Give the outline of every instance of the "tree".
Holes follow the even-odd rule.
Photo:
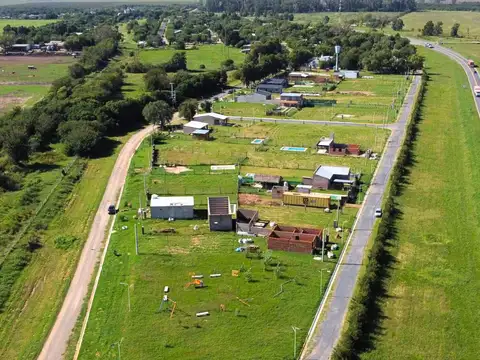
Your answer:
[[[151,91],[167,89],[170,81],[167,75],[163,69],[150,69],[144,76],[145,87],[147,91]]]
[[[69,73],[72,78],[77,79],[82,78],[85,76],[86,72],[85,68],[80,64],[79,63],[75,63],[69,67]]]
[[[226,71],[230,71],[235,69],[235,67],[234,60],[230,59],[225,59],[221,64],[221,68]]]
[[[166,72],[175,72],[181,70],[187,70],[186,52],[179,52],[175,53],[169,61],[163,65],[164,68]]]
[[[434,29],[434,35],[438,36],[442,34],[443,32],[443,27],[442,29],[443,23],[444,22],[439,21],[435,24]]]
[[[425,36],[434,36],[435,34],[434,25],[433,21],[430,20],[425,24],[423,29],[422,30],[422,35]]]
[[[330,20],[329,16],[324,16],[323,20],[323,24],[328,24]]]
[[[186,100],[180,105],[179,110],[179,114],[184,118],[189,121],[193,120],[193,118],[196,113],[196,112],[198,105],[197,101],[192,99],[187,99],[189,100]]]
[[[450,36],[453,37],[458,37],[458,32],[460,25],[459,23],[455,23],[452,27],[450,32]]]
[[[166,123],[170,122],[173,116],[173,110],[165,101],[159,100],[157,101],[148,103],[143,109],[142,114],[147,121],[155,125],[160,125],[161,130],[163,130],[166,124]]]
[[[395,31],[401,31],[404,27],[404,23],[402,19],[400,18],[396,18],[392,23],[392,29]]]
[[[65,152],[69,155],[77,155],[84,156],[89,155],[94,148],[98,143],[102,137],[100,127],[96,121],[68,121],[59,125],[59,134],[62,142],[65,146]]]
[[[183,41],[177,41],[174,46],[176,50],[185,50],[185,42]]]
[[[0,137],[2,144],[3,148],[10,159],[16,164],[29,159],[30,152],[30,148],[28,142],[29,138],[27,134],[26,129],[20,126],[14,126],[12,125],[3,131]]]
[[[4,48],[3,49],[4,54],[5,53],[9,47],[15,43],[15,34],[12,32],[7,32],[4,28],[4,31],[2,35],[0,35],[0,47]]]
[[[301,47],[303,48],[298,48],[293,50],[289,55],[289,64],[292,68],[296,70],[301,66],[304,64],[313,57],[313,54],[309,49]]]

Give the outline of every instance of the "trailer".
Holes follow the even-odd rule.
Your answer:
[[[476,67],[475,66],[475,64],[473,60],[469,59],[467,62],[469,67],[472,68]]]
[[[480,86],[475,86],[474,89],[474,93],[476,97],[480,97]]]

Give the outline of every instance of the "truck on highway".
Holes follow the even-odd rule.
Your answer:
[[[475,86],[474,88],[474,92],[476,97],[480,97],[480,86]]]
[[[472,68],[476,67],[475,66],[475,64],[473,60],[469,59],[467,62],[469,67]]]

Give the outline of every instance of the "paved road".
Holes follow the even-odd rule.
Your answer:
[[[85,298],[88,292],[88,286],[94,273],[95,267],[102,252],[102,246],[110,217],[107,213],[107,209],[110,204],[117,204],[119,200],[119,194],[125,182],[131,158],[142,141],[153,129],[152,125],[138,132],[129,139],[120,152],[109,180],[103,197],[94,219],[88,238],[84,247],[71,284],[55,323],[45,343],[38,360],[57,360],[62,359],[62,355],[66,349],[68,339],[80,313]]]
[[[328,290],[332,289],[332,284],[335,283],[329,307],[322,322],[317,321],[325,305],[326,296],[320,306],[314,321],[311,336],[307,338],[308,348],[313,345],[311,352],[307,354],[307,349],[302,354],[301,359],[328,360],[339,337],[350,300],[354,291],[355,285],[362,263],[365,248],[370,237],[375,220],[374,212],[381,204],[386,186],[404,137],[408,118],[414,104],[414,97],[420,82],[420,77],[416,76],[405,99],[401,115],[398,121],[391,126],[392,131],[364,202],[363,207],[358,215],[350,240],[350,246],[344,256],[339,261],[339,265],[332,277]]]
[[[385,125],[381,124],[363,123],[359,123],[342,121],[316,120],[289,119],[262,118],[256,117],[247,117],[233,116],[229,116],[229,119],[237,121],[254,121],[263,122],[280,123],[299,124],[322,125],[342,126],[361,127],[376,127],[380,128],[383,127],[393,129],[395,124],[389,124]]]

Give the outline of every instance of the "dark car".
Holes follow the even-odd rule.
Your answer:
[[[115,205],[110,205],[108,208],[108,213],[109,215],[113,215],[116,214],[116,209]]]

